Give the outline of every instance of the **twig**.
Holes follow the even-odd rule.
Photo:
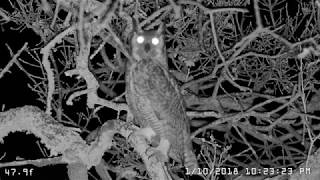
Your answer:
[[[260,13],[260,9],[258,5],[259,0],[255,0],[253,1],[254,7],[255,12],[256,24],[258,28],[263,28],[261,17]]]
[[[241,8],[236,8],[232,7],[226,8],[219,7],[215,9],[210,9],[195,1],[187,0],[179,0],[177,4],[185,4],[194,5],[198,7],[202,10],[203,10],[205,14],[210,14],[214,13],[230,11],[246,13],[249,12],[247,9]]]
[[[161,8],[155,12],[146,19],[140,23],[139,22],[138,29],[140,29],[146,25],[146,24],[150,22],[157,17],[160,16],[161,13],[167,11],[171,10],[172,7],[170,6],[165,6]]]
[[[243,135],[240,131],[237,126],[233,126],[237,132],[238,134],[244,142],[252,152],[256,159],[260,159],[259,158],[256,152],[252,146],[248,141]]]
[[[6,66],[6,67],[1,70],[0,75],[0,80],[4,75],[5,73],[9,71],[10,67],[15,63],[16,63],[17,59],[20,55],[26,48],[28,44],[29,43],[25,43],[21,49],[20,47],[20,49],[13,57]]]
[[[5,22],[9,22],[11,19],[7,14],[7,12],[1,8],[0,9],[0,17],[2,17],[2,18]]]
[[[58,16],[60,5],[61,1],[59,0],[58,0],[56,4],[54,15],[54,16],[52,20],[50,27],[51,28],[53,29],[55,23]]]
[[[100,49],[100,54],[103,59],[103,60],[108,67],[109,67],[114,71],[118,72],[120,70],[112,63],[107,55],[106,51],[108,50],[104,47],[101,51]]]
[[[48,90],[46,106],[46,112],[47,114],[51,114],[51,102],[53,98],[54,88],[54,74],[51,68],[50,63],[48,59],[50,52],[51,49],[57,44],[61,42],[63,38],[71,33],[75,30],[75,26],[71,26],[59,34],[53,39],[43,48],[42,48],[40,53],[43,54],[42,61],[43,66],[46,71],[48,80]]]

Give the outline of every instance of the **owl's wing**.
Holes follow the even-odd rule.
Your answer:
[[[190,145],[190,132],[189,121],[186,115],[184,104],[183,100],[181,95],[176,81],[171,76],[168,71],[161,66],[154,63],[149,69],[148,74],[148,82],[145,82],[150,85],[148,87],[150,88],[146,96],[150,102],[150,106],[153,112],[161,123],[162,127],[166,131],[166,135],[173,147],[171,157],[175,159],[182,156],[185,149],[183,148],[193,149]]]

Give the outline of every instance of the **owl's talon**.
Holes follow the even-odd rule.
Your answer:
[[[167,162],[169,161],[168,154],[170,146],[170,142],[166,139],[162,138],[160,141],[159,145],[156,147],[151,147],[147,148],[146,153],[149,159],[154,156],[156,157],[158,161],[163,162]]]

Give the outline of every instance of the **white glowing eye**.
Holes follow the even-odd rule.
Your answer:
[[[137,39],[136,39],[139,44],[143,43],[144,41],[144,37],[142,36],[138,36]]]
[[[159,39],[157,38],[152,38],[152,44],[155,45],[159,44]]]

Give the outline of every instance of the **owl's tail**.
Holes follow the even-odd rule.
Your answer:
[[[197,168],[199,167],[198,164],[196,157],[193,151],[188,149],[185,149],[184,156],[184,165],[186,169],[187,167],[189,172],[195,171],[193,172],[197,172]]]
[[[196,172],[197,172],[198,164],[196,156],[194,152],[193,151],[192,142],[190,137],[190,133],[184,131],[184,147],[185,145],[184,152],[184,164],[185,168],[188,168],[188,171],[191,172],[194,170]]]

